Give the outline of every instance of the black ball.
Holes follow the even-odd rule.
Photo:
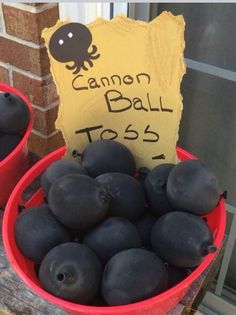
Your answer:
[[[82,155],[82,164],[87,170],[92,177],[96,177],[102,174],[112,172],[116,172],[125,173],[130,175],[134,175],[136,168],[135,160],[132,154],[129,149],[122,144],[113,140],[97,140],[92,142],[87,146]]]
[[[155,253],[142,249],[128,249],[113,256],[107,264],[104,270],[102,282],[102,291],[104,298],[109,305],[120,305],[134,303],[154,296],[164,291],[167,287],[167,270],[160,258]]]
[[[16,147],[20,142],[22,138],[20,135],[2,135],[4,134],[0,135],[0,161],[6,158]]]
[[[148,213],[145,214],[135,222],[135,225],[138,231],[140,238],[141,238],[142,246],[146,248],[147,249],[151,249],[151,238],[150,240],[151,235],[151,231],[153,226],[156,221],[156,219],[152,214]]]
[[[143,187],[144,187],[144,183],[146,178],[150,171],[151,170],[146,167],[140,167],[137,171],[136,177],[139,182],[140,182]]]
[[[41,186],[46,196],[48,196],[48,194],[52,184],[59,178],[66,175],[75,173],[84,175],[88,175],[87,171],[78,163],[74,161],[64,160],[59,160],[54,162],[46,169],[42,175],[41,180]]]
[[[176,285],[185,279],[188,275],[188,273],[186,269],[183,269],[175,267],[171,265],[168,265],[167,269],[168,271],[168,289],[169,289]]]
[[[14,94],[10,93],[0,93],[0,132],[7,134],[16,134],[26,129],[29,123],[30,117],[30,113],[28,107],[22,99],[18,96]]]
[[[53,248],[46,256],[42,262],[39,272],[39,279],[42,286],[45,290],[60,298],[73,302],[82,304],[86,304],[90,302],[98,295],[102,273],[102,265],[97,257],[89,248],[84,245],[76,243],[66,243]]]
[[[169,164],[165,163],[167,164],[162,164],[157,166],[150,171],[146,177],[144,183],[147,199],[151,212],[157,217],[159,217],[164,214],[168,212],[173,210],[173,209],[168,200],[167,195],[166,189],[167,181],[169,174],[175,165],[173,164]]]
[[[107,306],[107,304],[105,300],[104,299],[100,293],[90,304],[90,305],[95,306]]]
[[[51,187],[48,200],[51,210],[57,219],[66,226],[72,229],[83,231],[93,227],[102,221],[106,217],[109,203],[109,197],[107,191],[94,179],[85,175],[71,174],[62,177],[56,180]]]
[[[206,214],[212,211],[216,206],[219,201],[221,194],[219,183],[215,175],[203,165],[200,161],[196,160],[187,160],[181,162],[173,168],[169,175],[167,185],[167,193],[168,199],[173,209],[178,210],[182,210],[190,212],[195,214],[202,215]]]
[[[52,214],[48,206],[46,205],[42,205],[37,207],[28,209],[21,213],[18,217],[15,224],[14,231],[16,243],[18,247],[22,254],[36,263],[40,263],[47,253],[53,248],[58,245],[62,243],[68,242],[72,240],[72,235],[69,230],[60,223],[56,219]]]
[[[161,257],[167,263],[180,268],[193,268],[199,265],[202,261],[205,255],[216,250],[216,248],[213,244],[213,236],[211,231],[206,222],[200,217],[191,213],[175,211],[167,214],[158,219],[154,225],[151,232],[151,241],[153,249],[159,257]]]
[[[112,217],[107,219],[88,233],[84,239],[84,244],[93,250],[101,260],[105,264],[112,256],[121,251],[127,249],[132,248],[141,247],[141,242],[136,227],[131,222],[124,218],[116,217]]]
[[[108,174],[103,174],[97,177],[96,179],[99,183],[105,187],[108,192],[110,196],[110,203],[109,207],[110,213],[114,216],[119,216],[124,217],[132,221],[136,220],[145,213],[146,209],[145,197],[144,192],[142,186],[137,179],[126,174],[118,173],[106,173]]]

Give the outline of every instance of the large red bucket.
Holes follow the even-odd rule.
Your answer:
[[[157,296],[144,301],[128,305],[109,307],[104,307],[86,306],[73,303],[63,300],[52,295],[42,289],[36,276],[33,263],[21,255],[17,247],[14,238],[14,226],[18,213],[18,207],[22,202],[22,195],[25,190],[52,162],[61,158],[65,152],[65,146],[50,154],[32,167],[24,176],[16,186],[8,201],[4,215],[3,222],[3,240],[7,256],[11,264],[19,276],[35,293],[52,303],[64,309],[70,314],[91,315],[153,315],[164,315],[174,307],[184,296],[193,282],[199,277],[212,261],[217,253],[212,253],[208,254],[200,265],[183,281],[167,291]],[[219,248],[221,247],[225,229],[226,217],[225,204],[222,198],[217,207],[210,214],[206,216],[207,221],[214,235],[214,244]],[[43,193],[41,189],[27,202],[26,207],[35,206],[43,203]],[[177,148],[178,155],[181,160],[190,159],[195,159],[192,155],[181,149]]]
[[[22,98],[28,107],[30,112],[30,120],[27,128],[22,139],[15,149],[4,159],[0,163],[0,208],[4,208],[9,197],[11,192],[19,180],[28,169],[28,160],[27,158],[28,154],[27,141],[31,132],[33,123],[33,113],[31,105],[29,101],[25,96],[25,95],[15,88],[12,87],[3,83],[0,83],[0,92],[5,92],[17,94],[21,98]]]

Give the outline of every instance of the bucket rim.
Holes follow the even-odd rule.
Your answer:
[[[24,101],[27,106],[29,110],[30,117],[28,125],[23,137],[16,147],[15,147],[13,151],[11,151],[7,157],[6,157],[1,161],[0,162],[0,168],[7,164],[10,160],[20,152],[27,143],[27,141],[29,137],[33,127],[33,109],[31,104],[27,97],[19,90],[16,88],[4,83],[0,82],[0,92],[6,92],[13,93],[19,96]]]
[[[6,253],[11,266],[13,267],[17,274],[22,280],[34,293],[52,303],[68,311],[77,312],[83,312],[89,314],[110,314],[112,311],[115,314],[132,311],[139,309],[148,307],[156,303],[164,303],[168,298],[173,298],[185,289],[187,290],[198,277],[205,271],[221,248],[224,236],[226,224],[226,213],[225,202],[222,197],[218,205],[220,210],[219,213],[219,225],[214,242],[218,249],[215,253],[211,253],[207,255],[199,266],[188,276],[182,281],[173,287],[160,294],[145,300],[126,305],[116,306],[91,306],[78,304],[64,300],[49,293],[33,282],[27,274],[19,265],[11,249],[9,238],[8,226],[9,224],[11,209],[16,202],[18,192],[23,184],[28,181],[28,177],[34,173],[38,168],[42,168],[42,165],[50,161],[52,157],[57,156],[57,157],[61,156],[62,157],[66,150],[65,146],[56,150],[45,157],[38,162],[23,176],[14,189],[9,199],[4,212],[2,230],[3,228],[3,242]],[[177,147],[177,153],[185,154],[187,158],[195,159],[197,158],[181,148]]]

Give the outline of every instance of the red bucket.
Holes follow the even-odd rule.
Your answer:
[[[3,83],[0,83],[0,92],[6,92],[13,93],[17,95],[24,100],[29,109],[30,113],[30,120],[26,131],[22,139],[15,149],[4,159],[0,163],[0,208],[3,208],[6,204],[11,192],[19,180],[28,169],[28,161],[27,156],[28,154],[27,141],[31,132],[33,123],[33,113],[31,105],[28,99],[17,89]]]
[[[203,261],[186,279],[167,291],[157,296],[140,302],[122,306],[104,307],[86,306],[69,302],[56,297],[42,289],[34,270],[34,264],[29,260],[22,256],[16,245],[14,237],[14,226],[18,213],[18,205],[22,203],[22,195],[26,188],[53,162],[61,158],[65,152],[65,146],[48,155],[32,167],[19,182],[12,193],[7,204],[3,220],[3,240],[7,256],[11,264],[19,276],[25,283],[29,287],[40,296],[52,303],[64,309],[70,314],[91,315],[158,315],[164,315],[174,307],[184,296],[193,282],[198,278],[209,265],[215,257],[216,253],[211,253],[207,255]],[[226,219],[225,201],[221,199],[220,203],[210,214],[206,216],[207,221],[214,235],[214,243],[219,249],[221,246],[224,235]],[[42,204],[44,195],[40,188],[35,194],[24,206],[29,207]],[[181,160],[190,159],[196,159],[192,155],[181,149],[177,148],[178,155]]]

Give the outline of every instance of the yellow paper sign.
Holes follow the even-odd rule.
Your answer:
[[[51,66],[51,70],[60,98],[60,107],[56,127],[62,131],[67,147],[69,158],[75,149],[81,153],[89,142],[98,139],[113,139],[126,145],[135,155],[137,166],[144,166],[151,167],[163,163],[176,163],[176,153],[175,149],[182,110],[182,100],[180,89],[182,77],[185,72],[185,65],[183,56],[184,44],[184,28],[185,24],[182,16],[173,16],[170,12],[165,12],[149,23],[133,20],[120,15],[110,21],[99,18],[87,26],[77,23],[64,22],[58,21],[54,27],[44,30],[43,34],[48,50]]]

